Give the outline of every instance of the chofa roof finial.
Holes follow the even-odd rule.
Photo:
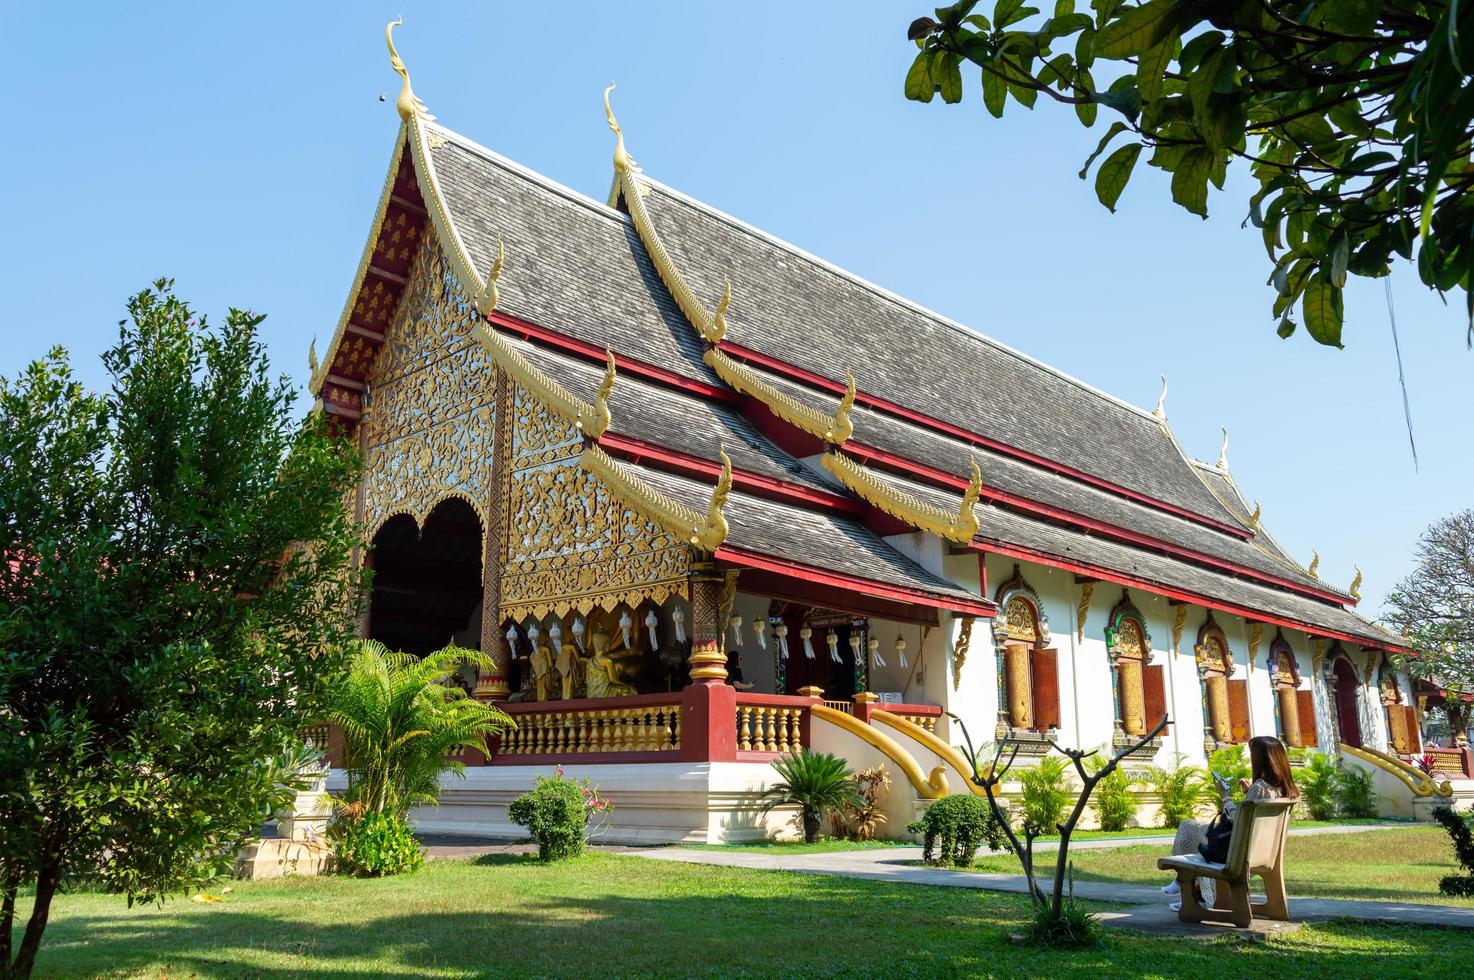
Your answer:
[[[1217,468],[1227,471],[1228,467],[1228,457],[1229,437],[1227,427],[1221,427],[1223,437],[1219,457],[1217,463]]]
[[[1355,576],[1349,588],[1348,592],[1354,601],[1359,603],[1361,599],[1360,588],[1363,581],[1363,573],[1359,566],[1354,566],[1355,570]]]
[[[425,121],[432,121],[435,117],[429,113],[424,103],[413,93],[407,68],[397,51],[392,36],[393,29],[403,23],[402,15],[386,25],[386,41],[390,55],[391,68],[403,78],[402,88],[396,101],[396,108],[402,119],[407,122],[417,117]]]
[[[613,159],[616,170],[622,172],[633,171],[637,169],[633,160],[626,151],[622,130],[612,110],[610,99],[610,93],[616,88],[616,84],[612,82],[604,91],[603,99],[609,128],[617,135],[617,143]]]
[[[1168,388],[1167,380],[1164,374],[1161,378],[1162,385],[1157,404],[1152,414],[1159,419],[1165,421],[1167,417],[1165,404]]]
[[[1318,570],[1320,562],[1320,558],[1318,550],[1313,550],[1313,557],[1308,567],[1309,574],[1313,577],[1318,578]]]

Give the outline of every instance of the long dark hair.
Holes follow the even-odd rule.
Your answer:
[[[1284,746],[1279,739],[1271,736],[1257,736],[1249,740],[1248,746],[1253,780],[1262,780],[1278,788],[1282,797],[1298,800],[1300,793],[1292,775],[1288,757]]]

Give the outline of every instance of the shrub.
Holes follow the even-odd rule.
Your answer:
[[[891,778],[885,766],[881,764],[861,771],[855,777],[862,804],[846,807],[843,815],[836,815],[836,823],[843,823],[842,836],[855,840],[863,841],[872,839],[876,833],[887,821],[887,816],[880,809],[891,786]]]
[[[800,751],[784,755],[773,761],[772,766],[782,780],[767,791],[763,809],[765,813],[780,805],[795,804],[799,806],[805,843],[813,843],[818,840],[825,814],[849,808],[858,809],[865,804],[853,772],[842,758],[829,753],[818,753],[805,748]]]
[[[909,832],[923,835],[923,862],[929,865],[944,867],[969,867],[979,846],[986,843],[991,851],[1007,850],[1003,828],[986,800],[971,794],[953,794],[933,802],[921,818],[908,826]]]
[[[1099,944],[1101,929],[1097,917],[1074,899],[1070,898],[1063,902],[1057,916],[1049,904],[1035,906],[1026,937],[1031,945],[1052,949],[1081,949]]]
[[[1222,778],[1229,785],[1233,802],[1242,802],[1244,792],[1240,784],[1240,780],[1252,780],[1252,771],[1245,747],[1238,745],[1231,745],[1217,749],[1210,754],[1208,764],[1209,772]]]
[[[1424,774],[1430,777],[1435,777],[1438,775],[1437,760],[1431,755],[1425,754],[1417,757],[1414,761],[1414,765]]]
[[[1207,788],[1205,771],[1198,767],[1181,765],[1180,760],[1178,765],[1169,770],[1154,766],[1147,769],[1148,778],[1160,798],[1160,809],[1164,827],[1173,829],[1192,816],[1204,801]]]
[[[1352,818],[1369,818],[1377,816],[1377,804],[1378,794],[1374,792],[1372,778],[1369,772],[1357,766],[1341,766],[1335,772],[1335,791],[1338,804],[1343,815]]]
[[[539,848],[539,860],[546,862],[561,860],[582,853],[589,836],[589,824],[596,816],[609,813],[614,807],[587,780],[577,781],[565,778],[563,770],[559,767],[551,777],[538,776],[535,789],[514,799],[508,807],[509,819],[527,829]]]
[[[1102,830],[1110,832],[1121,831],[1130,825],[1136,814],[1139,803],[1136,795],[1132,790],[1132,780],[1128,773],[1118,767],[1097,783],[1092,803]],[[1091,772],[1098,772],[1107,765],[1107,761],[1097,756],[1090,760]]]
[[[329,839],[333,843],[337,870],[360,877],[380,877],[410,872],[419,868],[424,860],[424,853],[414,836],[406,819],[389,811],[362,812],[359,807],[349,806],[342,809],[329,827]]]
[[[1471,830],[1471,816],[1457,814],[1449,806],[1435,808],[1432,815],[1448,831],[1453,843],[1457,860],[1464,873],[1445,876],[1440,880],[1439,889],[1442,894],[1459,897],[1474,897],[1474,834]]]
[[[1298,775],[1296,782],[1309,817],[1315,820],[1330,820],[1336,816],[1338,803],[1337,794],[1337,766],[1328,756],[1319,752],[1307,753],[1305,762]]]
[[[1072,799],[1068,786],[1068,761],[1061,756],[1044,755],[1034,767],[1020,769],[1017,774],[1022,787],[1022,797],[1017,806],[1017,814],[1025,824],[1039,827],[1047,834],[1055,831]]]

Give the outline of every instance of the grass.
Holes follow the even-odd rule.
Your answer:
[[[1291,896],[1454,905],[1474,908],[1474,898],[1455,899],[1438,893],[1438,879],[1457,870],[1448,834],[1439,826],[1422,825],[1354,833],[1289,837],[1286,846],[1286,885]],[[1171,850],[1162,844],[1071,851],[1076,880],[1163,885],[1171,876],[1156,869],[1156,858]],[[1013,855],[981,853],[974,869],[989,872],[1020,873]],[[1052,855],[1044,858],[1052,869]]]
[[[241,884],[218,905],[181,901],[129,910],[120,896],[67,894],[56,901],[38,976],[340,977],[379,975],[412,977],[646,975],[962,976],[1255,975],[1319,977],[1458,976],[1474,961],[1474,932],[1347,924],[1307,927],[1289,937],[1251,944],[1227,938],[1204,942],[1110,931],[1099,948],[1073,953],[1020,947],[1007,938],[1027,915],[1025,899],[1011,894],[670,863],[597,852],[555,866],[528,857],[499,855],[475,860],[433,862],[414,875],[384,880],[300,878]]]

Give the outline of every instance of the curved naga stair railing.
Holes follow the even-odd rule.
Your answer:
[[[984,790],[974,782],[972,769],[956,749],[944,742],[931,731],[905,718],[885,710],[877,710],[870,715],[872,724],[877,722],[888,726],[908,736],[934,753],[952,767],[973,794],[979,796],[986,796]]]
[[[817,702],[810,710],[812,719],[826,722],[855,736],[883,753],[894,762],[923,799],[938,799],[949,794],[949,786],[944,767],[938,766],[924,776],[920,765],[908,751],[888,735],[848,714],[837,711]]]
[[[1361,748],[1341,743],[1339,750],[1372,766],[1389,772],[1405,785],[1415,797],[1433,797],[1452,798],[1454,791],[1449,781],[1436,782],[1426,774],[1393,755],[1375,749]]]

